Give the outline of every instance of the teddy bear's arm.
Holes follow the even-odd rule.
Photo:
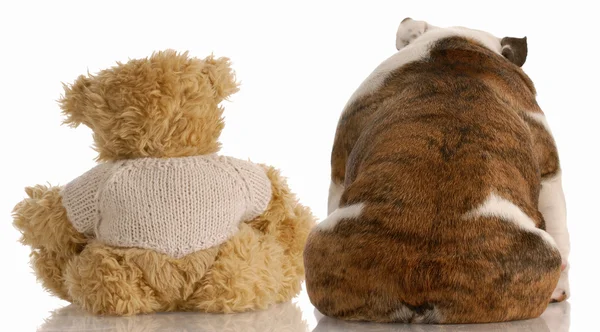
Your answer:
[[[15,206],[13,213],[13,224],[22,234],[20,242],[31,247],[31,263],[38,279],[46,289],[63,299],[70,300],[64,286],[63,277],[67,262],[81,251],[87,240],[84,235],[78,232],[67,218],[66,210],[63,205],[60,193],[62,187],[38,185],[25,188],[27,197]]]
[[[110,168],[102,164],[85,173],[64,187],[39,185],[25,188],[27,198],[16,205],[13,211],[13,224],[22,234],[20,242],[31,247],[31,263],[37,278],[47,290],[65,300],[72,301],[65,287],[65,271],[70,260],[81,252],[88,241],[89,236],[83,234],[93,230],[93,224],[86,219],[81,217],[81,213],[69,213],[70,208],[73,211],[85,211],[87,215],[97,217],[95,206],[95,200],[99,185],[108,176]]]

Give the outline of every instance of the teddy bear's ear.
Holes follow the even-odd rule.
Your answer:
[[[231,67],[230,59],[223,57],[215,59],[213,55],[212,55],[204,59],[205,66],[202,71],[203,73],[207,75],[211,83],[213,92],[217,103],[221,102],[221,101],[239,90],[239,85],[236,81],[235,74]]]
[[[63,123],[68,124],[75,127],[82,123],[87,125],[86,118],[86,109],[92,104],[94,99],[102,98],[91,92],[92,80],[89,76],[80,75],[75,81],[75,82],[69,85],[63,83],[64,95],[59,100],[59,104],[63,112],[66,117]]]

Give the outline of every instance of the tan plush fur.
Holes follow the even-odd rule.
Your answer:
[[[64,283],[63,273],[67,261],[82,250],[86,240],[84,236],[76,231],[67,218],[66,211],[62,204],[62,200],[59,192],[60,188],[39,185],[25,189],[28,198],[17,204],[14,210],[14,224],[22,233],[21,243],[31,246],[31,263],[36,273],[37,278],[45,288],[62,299],[69,301],[71,300]]]
[[[94,131],[95,148],[99,153],[98,160],[103,161],[143,157],[172,157],[189,156],[213,153],[219,150],[220,144],[217,140],[224,126],[222,117],[223,109],[217,105],[224,99],[238,90],[236,81],[227,58],[215,59],[212,55],[202,60],[188,57],[186,53],[178,54],[174,51],[155,52],[150,58],[132,60],[125,64],[119,63],[115,67],[102,71],[96,75],[81,76],[70,86],[65,86],[65,94],[60,103],[66,118],[65,123],[75,126],[85,124]]]
[[[14,224],[22,233],[22,243],[32,247],[31,261],[38,279],[52,293],[97,314],[124,315],[180,310],[230,313],[265,308],[274,303],[287,301],[298,293],[304,276],[303,247],[314,219],[309,209],[300,205],[275,167],[264,166],[272,185],[272,199],[266,211],[254,220],[241,224],[239,233],[221,245],[176,259],[147,249],[111,247],[93,239],[87,239],[73,228],[62,205],[58,187],[38,186],[26,189],[28,197],[14,208]],[[98,160],[103,161],[142,157],[171,157],[215,153],[220,147],[218,138],[223,127],[222,109],[218,104],[238,88],[227,58],[198,60],[172,51],[154,53],[149,59],[134,60],[103,71],[96,75],[80,76],[72,86],[65,86],[65,97],[60,101],[68,123],[73,125],[86,124],[94,131],[95,147],[99,153]]]

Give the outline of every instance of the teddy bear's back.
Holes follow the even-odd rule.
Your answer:
[[[70,219],[79,231],[93,235],[104,243],[120,247],[136,247],[156,250],[176,258],[182,257],[195,251],[209,248],[224,242],[236,233],[240,222],[254,218],[265,210],[271,197],[270,183],[264,171],[256,165],[232,158],[211,155],[179,158],[142,158],[103,164],[85,174],[67,185],[63,191],[63,201]],[[98,174],[102,178],[100,186],[97,177],[89,174]],[[90,214],[97,217],[90,222]],[[92,190],[81,190],[91,186]],[[86,206],[81,202],[92,202]],[[90,183],[89,178],[97,179]],[[84,215],[80,211],[89,212]]]

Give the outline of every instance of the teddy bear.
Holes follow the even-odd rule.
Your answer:
[[[30,261],[38,280],[51,293],[94,314],[124,316],[165,311],[198,311],[214,313],[240,312],[266,308],[275,303],[288,301],[299,293],[304,274],[302,252],[307,236],[315,221],[310,209],[300,204],[276,168],[220,155],[219,137],[224,126],[222,101],[239,89],[228,58],[210,56],[200,59],[172,50],[158,51],[146,58],[129,60],[94,74],[81,75],[72,84],[64,85],[64,95],[58,100],[67,124],[76,127],[83,124],[92,129],[98,165],[63,186],[36,185],[25,189],[27,197],[14,207],[13,224],[22,234],[20,242],[31,247]]]

